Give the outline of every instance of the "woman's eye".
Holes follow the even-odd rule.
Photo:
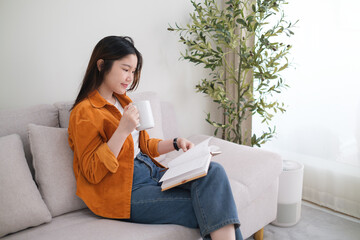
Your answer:
[[[129,72],[131,70],[127,69],[122,69],[126,72]],[[132,74],[135,74],[135,71],[132,71]]]

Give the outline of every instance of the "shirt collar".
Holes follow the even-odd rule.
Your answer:
[[[98,91],[99,90],[95,90],[89,94],[88,97],[89,100],[91,104],[94,108],[101,108],[105,106],[106,105],[112,105],[107,100],[102,97]],[[132,102],[130,98],[125,94],[127,93],[121,94],[114,93],[115,97],[116,96],[123,108],[131,102]]]

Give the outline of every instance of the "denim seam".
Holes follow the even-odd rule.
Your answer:
[[[202,219],[204,223],[204,225],[203,223],[205,229],[207,229],[207,219],[199,200],[200,199],[198,187],[197,188],[198,183],[199,182],[195,181],[193,183],[195,189],[196,201],[199,207],[199,209]],[[200,227],[200,224],[199,225]],[[203,230],[202,231],[203,233]]]

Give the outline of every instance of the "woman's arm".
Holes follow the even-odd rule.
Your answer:
[[[119,123],[118,127],[107,143],[110,149],[114,154],[117,157],[126,139],[136,127],[138,125],[139,121],[139,114],[137,109],[131,103],[125,107],[123,115]]]
[[[165,154],[174,150],[175,150],[173,143],[173,139],[168,139],[170,140],[164,140],[159,142],[158,145],[158,151],[160,155]],[[178,138],[177,140],[177,144],[179,148],[183,150],[185,152],[190,149],[194,146],[194,144],[188,140],[184,138]]]
[[[72,111],[70,118],[68,131],[69,135],[69,144],[74,152],[74,170],[75,176],[82,174],[90,183],[95,184],[99,183],[109,171],[116,171],[118,167],[118,163],[116,158],[111,151],[108,146],[103,140],[99,133],[96,126],[93,123],[92,119],[84,117],[84,114],[80,114],[76,111]]]
[[[69,143],[74,152],[78,161],[78,165],[79,169],[74,169],[76,173],[74,174],[80,174],[76,171],[81,171],[84,177],[91,183],[96,184],[100,182],[109,171],[115,173],[119,166],[117,157],[127,137],[135,128],[138,123],[138,114],[137,109],[128,105],[124,109],[124,114],[121,119],[118,127],[110,139],[106,142],[104,142],[93,122],[92,118],[84,116],[87,114],[80,114],[76,112],[72,112],[69,123]]]

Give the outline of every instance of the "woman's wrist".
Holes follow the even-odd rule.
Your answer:
[[[173,142],[174,143],[174,147],[178,152],[181,148],[182,149],[184,153],[185,152],[190,149],[194,146],[194,144],[188,140],[184,138],[182,138],[178,137],[180,138],[175,138]]]
[[[174,139],[166,139],[168,140],[163,140],[158,143],[158,152],[160,155],[165,154],[169,152],[174,151],[173,140]]]
[[[128,134],[124,131],[118,128],[111,137],[108,141],[107,143],[110,149],[114,154],[116,156],[118,155],[126,139],[129,134]]]
[[[178,138],[174,138],[173,141],[173,145],[175,150],[178,151],[181,149],[179,148],[177,142]]]
[[[177,146],[179,150],[181,149],[185,152],[190,149],[194,146],[194,144],[188,140],[184,138],[179,137],[179,138],[170,139],[166,140],[163,140],[158,143],[158,153],[161,155],[172,151],[177,150],[176,147]]]

